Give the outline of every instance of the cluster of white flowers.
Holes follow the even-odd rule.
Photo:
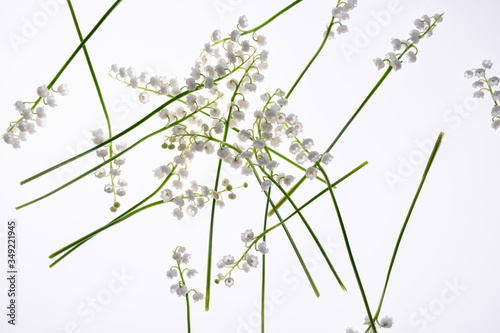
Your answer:
[[[353,10],[357,5],[357,0],[347,0],[347,2],[342,1],[338,1],[337,6],[332,10],[332,14],[333,18],[332,27],[329,32],[328,39],[332,39],[335,35],[335,30],[338,35],[340,35],[348,32],[348,26],[342,23],[350,19],[349,11]],[[323,34],[324,38],[328,32],[328,28],[329,24],[327,24],[327,30]],[[337,25],[336,29],[333,28]]]
[[[486,70],[491,69],[494,64],[489,60],[484,60],[482,64],[482,68],[479,68],[465,71],[464,76],[467,78],[476,78],[476,81],[473,82],[472,87],[479,90],[474,92],[473,97],[478,98],[485,98],[485,91],[491,95],[494,105],[491,111],[492,122],[491,127],[496,130],[500,127],[500,108],[499,104],[500,98],[500,90],[493,90],[493,88],[499,85],[500,80],[498,76],[493,76],[488,78],[486,74]]]
[[[394,322],[393,323],[393,318],[388,316],[386,316],[378,320],[374,323],[380,327],[378,328],[390,328],[393,326]],[[346,329],[346,333],[358,333],[358,331],[350,327]],[[371,325],[370,321],[368,317],[369,316],[365,316],[365,320],[363,324],[364,325]],[[370,326],[370,329],[366,332],[370,333],[374,332],[372,328]]]
[[[226,274],[218,273],[214,283],[218,283],[223,280],[226,286],[231,287],[234,283],[234,279],[231,275],[234,269],[238,268],[247,273],[253,268],[257,268],[259,261],[256,255],[249,253],[250,248],[251,245],[255,243],[255,250],[262,254],[267,254],[269,250],[266,243],[262,241],[258,243],[254,242],[255,238],[255,233],[250,229],[246,229],[241,235],[242,242],[245,243],[245,251],[239,260],[235,260],[234,256],[230,254],[223,256],[216,264],[219,269],[229,268],[229,270]],[[248,245],[251,242],[249,247]]]
[[[416,19],[414,22],[416,29],[411,30],[409,34],[409,38],[405,40],[403,39],[393,38],[391,42],[393,47],[394,52],[387,53],[385,59],[377,58],[373,60],[376,66],[380,70],[385,68],[386,62],[396,71],[400,70],[402,67],[402,63],[401,58],[406,54],[408,63],[413,63],[417,61],[416,54],[419,52],[416,46],[424,36],[431,37],[433,34],[433,30],[438,23],[442,22],[443,18],[443,14],[435,14],[434,16],[430,17],[426,15]]]
[[[125,187],[129,184],[124,178],[116,178],[122,176],[122,171],[121,167],[126,163],[126,157],[119,157],[112,161],[107,165],[95,171],[94,174],[98,179],[106,178],[110,180],[104,187],[104,192],[111,194],[113,194],[114,199],[113,204],[110,208],[111,212],[116,212],[120,206],[120,204],[117,200],[117,196],[122,197],[126,195]],[[114,151],[119,152],[125,150],[127,147],[127,143],[123,141],[114,145],[114,150],[111,142],[96,151],[97,156],[105,160],[113,156]],[[96,145],[100,144],[106,140],[102,129],[91,130],[92,140]]]
[[[224,208],[225,204],[224,199],[224,194],[227,193],[227,198],[232,200],[236,199],[235,189],[248,186],[247,182],[238,187],[233,187],[227,178],[222,183],[225,189],[217,191],[206,186],[199,185],[196,180],[190,181],[190,185],[185,187],[185,183],[180,179],[188,177],[189,173],[184,167],[178,167],[174,170],[170,165],[163,165],[153,170],[156,177],[160,179],[168,175],[176,176],[178,179],[173,180],[171,184],[171,188],[166,188],[161,191],[160,196],[162,200],[166,203],[172,202],[176,206],[172,212],[173,216],[180,220],[184,217],[184,212],[191,217],[196,216],[199,210],[203,209],[210,200],[216,200],[216,203],[219,208]]]
[[[120,81],[125,83],[132,88],[135,89],[141,90],[138,96],[139,101],[143,104],[146,104],[150,102],[150,93],[157,95],[163,95],[171,97],[181,93],[181,86],[177,78],[173,77],[169,79],[165,76],[155,75],[145,72],[138,73],[133,67],[120,67],[116,64],[113,64],[110,70],[110,75]]]
[[[197,275],[198,271],[193,268],[181,268],[181,264],[188,264],[191,258],[191,254],[187,253],[185,247],[179,246],[173,251],[172,259],[177,263],[169,269],[166,274],[169,279],[180,278],[176,283],[171,285],[170,292],[175,294],[180,297],[184,297],[193,291],[192,299],[196,302],[204,299],[204,294],[193,289],[189,289],[186,284],[185,276],[190,279]]]
[[[11,122],[2,136],[4,142],[11,145],[15,148],[21,148],[21,142],[27,141],[28,134],[34,134],[36,131],[36,126],[45,127],[47,119],[47,114],[44,106],[38,106],[35,110],[36,103],[25,102],[18,100],[14,104],[16,110],[22,116],[19,120]],[[56,99],[46,85],[42,85],[37,88],[37,93],[44,105],[54,108],[58,105]],[[60,84],[56,91],[52,89],[52,93],[57,93],[63,96],[69,95],[69,90],[67,84]],[[28,104],[34,104],[31,108],[27,107]]]

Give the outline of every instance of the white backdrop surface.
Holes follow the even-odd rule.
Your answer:
[[[381,76],[371,60],[391,51],[391,37],[406,38],[415,18],[445,11],[444,22],[435,29],[433,37],[420,42],[417,62],[391,74],[332,151],[336,159],[326,168],[335,180],[366,160],[370,164],[338,186],[336,193],[360,272],[372,309],[377,306],[396,239],[419,182],[430,149],[439,131],[445,132],[445,138],[410,221],[397,258],[381,314],[394,317],[395,327],[382,330],[398,333],[495,332],[500,309],[499,224],[498,218],[500,150],[499,134],[490,128],[491,99],[472,99],[471,83],[462,73],[489,58],[494,64],[489,74],[500,75],[500,45],[496,42],[499,3],[483,0],[472,3],[446,0],[420,1],[377,0],[360,2],[347,23],[350,32],[329,41],[290,98],[289,111],[298,114],[305,127],[301,137],[313,137],[319,150],[324,150]],[[103,114],[82,52],[78,54],[58,81],[69,85],[72,93],[50,112],[47,124],[18,149],[0,144],[1,167],[0,178],[0,267],[7,272],[6,236],[8,219],[18,220],[18,314],[16,327],[7,323],[7,280],[0,282],[1,331],[6,333],[133,332],[185,332],[185,302],[168,292],[171,282],[164,274],[171,265],[170,251],[179,244],[187,247],[200,274],[191,283],[204,292],[209,218],[209,208],[189,220],[177,221],[166,206],[154,207],[95,237],[52,269],[47,255],[108,222],[114,215],[109,211],[110,197],[102,191],[103,182],[91,176],[34,205],[17,211],[13,208],[43,194],[89,169],[99,161],[93,154],[21,187],[18,182],[91,146],[89,131],[103,126]],[[286,1],[237,0],[141,1],[127,0],[120,4],[87,44],[116,134],[164,102],[159,96],[146,105],[140,104],[131,89],[107,76],[111,63],[185,79],[214,28],[229,34],[241,14],[246,14],[253,28],[290,3]],[[299,219],[289,224],[322,295],[316,299],[282,230],[270,233],[267,261],[267,332],[344,332],[349,325],[361,331],[365,312],[331,203],[326,196],[304,211],[350,291],[342,293]],[[0,16],[1,38],[0,123],[4,126],[19,117],[12,105],[16,100],[35,100],[37,87],[50,81],[79,42],[65,1],[47,0],[3,1]],[[331,16],[332,1],[304,1],[261,30],[267,36],[270,64],[262,90],[280,88],[287,91],[316,50]],[[212,285],[211,311],[205,312],[201,303],[192,304],[193,332],[258,332],[260,268],[248,274],[238,273],[234,287]],[[214,257],[242,251],[239,234],[247,228],[261,230],[265,200],[257,184],[250,182],[250,188],[237,191],[238,198],[216,213]],[[150,171],[163,161],[166,153],[160,149],[161,139],[153,140],[130,153],[124,171],[130,185],[121,205],[128,208],[153,190],[158,183]],[[73,1],[84,36],[113,2],[107,1]],[[217,164],[212,158],[189,170],[204,184],[213,183]],[[300,203],[322,188],[308,184],[296,196]],[[246,181],[227,168],[222,174],[236,178],[235,183]],[[159,127],[156,117],[140,132]],[[130,135],[129,143],[141,136]]]

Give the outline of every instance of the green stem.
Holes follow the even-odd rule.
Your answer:
[[[319,297],[320,295],[319,291],[316,286],[314,281],[298,249],[289,231],[287,226],[283,223],[281,224],[299,261],[308,280],[316,296]],[[268,199],[271,205],[275,211],[276,215],[281,222],[284,221],[279,213],[277,208],[267,192],[264,192]],[[250,165],[259,184],[260,185],[262,181],[257,171],[255,166],[251,160],[247,160],[250,164]]]
[[[312,203],[321,196],[328,191],[328,187],[314,196],[301,206],[287,217],[280,222],[267,229],[263,232],[257,236],[255,238],[249,246],[249,248],[254,246],[257,242],[259,240],[269,233],[285,223],[298,213],[298,212],[302,210]],[[331,185],[333,186],[339,183],[344,179],[351,175],[363,167],[368,163],[366,161],[359,166],[354,169],[343,177]]]
[[[189,297],[189,293],[186,293],[185,297],[186,299],[187,318],[187,325],[188,333],[192,332],[191,331],[190,312],[190,306]],[[177,266],[180,276],[183,285],[187,287],[183,274],[183,272],[180,266],[180,261],[177,261]]]
[[[192,332],[191,331],[190,313],[190,309],[189,294],[186,294],[185,298],[186,298],[187,317],[187,323],[188,333]]]
[[[325,154],[331,151],[331,150],[341,137],[343,134],[358,115],[367,103],[387,77],[392,70],[392,67],[389,67],[370,92],[358,108],[346,123],[344,126],[329,146],[324,153]],[[305,175],[298,181],[301,183],[306,179]],[[280,201],[287,199],[282,197]],[[270,213],[273,214],[272,210]]]
[[[110,138],[112,137],[112,133],[110,120],[101,90],[90,58],[89,54],[85,45],[83,45],[83,51],[90,71],[97,93],[107,122],[109,137]],[[75,25],[80,42],[83,42],[83,38],[71,1],[72,0],[67,0],[68,5]]]
[[[315,60],[322,50],[327,41],[332,27],[334,22],[335,17],[332,17],[331,21],[328,26],[327,29],[326,33],[320,46],[314,55],[301,73],[292,86],[288,92],[285,97],[287,100],[309,68]]]
[[[172,176],[177,166],[174,166],[170,173],[157,189],[126,211],[106,225],[68,245],[50,255],[49,258],[53,258],[63,252],[77,244],[82,243],[82,241],[87,239],[117,223],[122,221],[135,214],[143,208],[141,208],[137,211],[133,211],[158,193],[169,180]]]
[[[142,211],[150,208],[165,203],[160,200],[136,209],[134,212],[130,210],[124,213],[117,218],[102,227],[97,229],[83,237],[59,250],[50,255],[49,258],[53,258],[65,251],[66,251],[63,255],[53,262],[49,267],[53,267],[59,262],[79,247],[96,235],[101,232],[116,224],[125,220]]]
[[[205,303],[205,310],[208,311],[210,302],[211,276],[212,256],[213,240],[213,236],[215,216],[216,201],[214,198],[212,201],[211,213],[211,217],[209,231],[208,251],[207,266],[206,290]],[[254,59],[250,65],[245,71],[242,77],[235,88],[234,92],[231,99],[231,103],[233,103],[237,95],[239,88],[243,82],[248,72],[252,67],[256,60]],[[225,124],[224,132],[222,141],[226,142],[229,130],[229,125],[231,118],[232,114],[233,104],[231,104]],[[222,166],[222,160],[219,160],[218,163],[214,188],[215,193],[218,189],[219,179]],[[223,148],[224,144],[221,145]]]
[[[366,311],[374,332],[377,333],[373,318],[364,289],[362,283],[359,273],[357,269],[352,251],[349,242],[347,234],[340,211],[336,200],[327,174],[320,164],[317,163],[317,167],[323,175],[328,185],[328,189],[337,215],[342,232],[343,237],[351,264],[354,272],[359,289],[362,296]]]
[[[265,293],[266,259],[266,255],[262,253],[262,276],[261,299],[261,333],[264,333],[265,329]],[[270,204],[270,199],[271,189],[269,189],[268,192],[265,210],[264,219],[263,231],[267,230],[267,224],[268,212]],[[263,239],[264,243],[266,241],[266,237],[264,234]]]
[[[297,211],[300,218],[315,242],[320,251],[325,259],[330,269],[334,275],[340,286],[345,292],[346,290],[344,285],[336,271],[321,243],[311,227],[292,199],[278,182],[266,172],[264,168],[261,167],[261,172],[266,175],[266,177],[272,181],[274,185],[278,187],[278,188],[286,198],[292,206],[295,211]]]
[[[378,307],[374,317],[375,321],[377,319],[380,313],[386,292],[392,270],[396,257],[402,238],[408,223],[413,210],[425,181],[428,173],[431,167],[439,148],[441,144],[444,133],[442,131],[438,137],[435,144],[428,161],[418,188],[409,209],[404,222],[395,246],[387,274],[385,283]]]
[[[167,106],[179,99],[189,94],[189,91],[185,91],[177,95],[161,105],[144,117],[126,129],[112,137],[97,145],[71,158],[64,161],[41,172],[23,181],[19,184],[23,185],[48,173],[62,166],[80,158],[98,149],[119,138],[136,128]]]
[[[129,127],[118,134],[91,148],[86,151],[79,154],[47,169],[35,175],[20,182],[21,186],[48,173],[56,169],[82,157],[93,151],[98,149],[115,140],[121,137],[139,126],[160,111],[172,103],[176,101],[183,102],[181,98],[187,95],[193,91],[185,91],[171,98],[166,102],[162,104],[154,110],[144,117]],[[231,72],[225,76],[215,79],[214,82],[217,82],[226,78],[234,72]],[[248,59],[238,66],[234,68],[234,71],[239,70],[248,60]],[[203,84],[199,84],[194,91],[197,91],[203,88],[205,86]]]
[[[85,38],[81,42],[67,60],[61,68],[47,86],[48,89],[51,89],[67,67],[78,53],[82,49],[86,43],[98,29],[111,13],[118,5],[122,0],[116,0],[115,2],[101,18]],[[41,100],[40,96],[35,102],[31,109],[34,109]]]

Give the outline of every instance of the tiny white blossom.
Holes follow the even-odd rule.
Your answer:
[[[306,177],[311,180],[317,177],[317,173],[318,171],[315,167],[311,166],[313,167],[309,167],[306,171]]]
[[[139,95],[139,100],[142,104],[146,104],[150,101],[150,97],[148,93],[146,92],[141,92]]]
[[[380,326],[386,328],[391,328],[393,325],[393,321],[392,317],[391,317],[386,316],[379,320],[380,324]]]
[[[413,63],[416,62],[416,56],[414,52],[412,51],[408,51],[407,54],[407,58],[409,63]]]
[[[247,15],[242,15],[244,16],[240,16],[238,20],[238,24],[240,28],[246,28],[248,25],[248,20],[246,16]]]
[[[410,38],[409,38],[412,44],[418,44],[420,40],[420,36],[419,38],[420,32],[418,30],[414,29],[412,30],[411,30],[409,34],[410,36]]]
[[[258,266],[259,260],[258,262],[258,257],[254,255],[248,254],[247,253],[246,260],[246,261],[250,267],[254,267],[254,268]]]
[[[494,130],[496,131],[500,126],[500,119],[497,119],[493,121],[491,125]]]
[[[67,84],[62,84],[58,86],[57,90],[60,95],[65,96],[69,95],[70,91]]]
[[[221,40],[222,37],[221,32],[220,30],[215,30],[214,32],[213,30],[212,37],[213,41],[217,42]]]
[[[325,164],[325,165],[330,163],[333,159],[333,155],[332,155],[329,153],[325,153],[321,158],[321,162]]]
[[[267,44],[266,40],[266,36],[262,35],[258,35],[257,38],[257,42],[259,46],[265,46]]]
[[[375,58],[377,59],[373,59],[373,61],[375,64],[378,70],[380,70],[384,68],[385,66],[385,62],[380,58]]]
[[[252,229],[246,229],[241,235],[241,240],[246,243],[247,243],[253,240],[254,238],[254,231],[253,233]]]
[[[113,193],[114,189],[112,185],[110,184],[106,184],[104,188],[104,191],[107,193]]]
[[[98,178],[102,178],[106,176],[106,170],[103,168],[101,168],[97,170],[94,173],[94,175]]]
[[[473,97],[476,98],[484,98],[484,92],[482,91],[476,91],[475,93],[474,91]]]
[[[186,296],[186,295],[188,291],[187,287],[184,285],[182,286],[176,290],[176,294],[180,297],[182,297]]]
[[[401,40],[397,38],[393,38],[391,41],[394,51],[397,51],[401,49],[402,43],[401,45]]]
[[[186,81],[186,86],[189,91],[194,91],[196,88],[196,83],[194,79],[192,78],[188,78],[184,80]]]
[[[177,270],[172,269],[168,271],[167,272],[166,274],[169,279],[171,279],[175,277],[177,277],[178,274],[176,273],[178,273]]]
[[[238,30],[233,30],[230,35],[230,38],[232,42],[237,42],[239,39],[241,35],[241,32]]]
[[[347,33],[348,31],[348,27],[345,25],[339,25],[336,30],[338,35],[340,35],[344,33]]]
[[[37,93],[41,98],[45,98],[49,96],[49,90],[46,85],[42,85],[37,88]]]
[[[108,156],[108,148],[103,148],[96,151],[97,156],[101,158],[106,158],[104,157]]]
[[[47,95],[47,104],[51,107],[53,108],[57,106],[58,105],[56,100],[54,96],[51,93],[48,97]]]
[[[198,274],[198,271],[195,269],[191,269],[189,270],[188,270],[187,274],[186,274],[188,278],[192,278],[193,277],[197,274]]]
[[[171,293],[175,293],[177,290],[178,289],[180,288],[178,284],[172,284],[170,287],[170,291]]]
[[[224,281],[226,286],[231,287],[233,284],[234,286],[234,279],[231,277],[227,277]]]
[[[233,264],[235,260],[233,256],[231,255],[226,255],[224,256],[223,257],[222,262],[226,265],[231,265]]]
[[[195,303],[196,302],[200,301],[204,299],[204,294],[200,292],[197,292],[192,295],[192,298]]]
[[[491,116],[494,117],[500,117],[500,106],[494,106],[491,111]]]
[[[171,201],[173,197],[173,193],[172,190],[168,189],[166,189],[161,192],[161,197],[162,199],[165,203]]]
[[[272,181],[268,179],[267,179],[262,182],[261,187],[262,191],[267,191],[272,185]]]
[[[189,263],[191,256],[192,255],[188,253],[184,253],[182,256],[182,260],[181,258],[182,263],[187,264]]]
[[[482,64],[482,66],[486,69],[491,69],[493,65],[493,63],[489,60],[484,60]]]
[[[269,250],[266,243],[264,242],[260,242],[257,246],[259,252],[263,254],[267,254],[269,251]]]

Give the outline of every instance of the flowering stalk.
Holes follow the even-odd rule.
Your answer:
[[[205,86],[202,84],[198,84],[194,90],[190,91],[184,91],[173,97],[155,109],[135,123],[127,128],[121,132],[93,147],[60,163],[55,165],[24,180],[19,183],[23,185],[44,175],[59,168],[84,156],[102,147],[123,136],[138,127],[156,114],[157,114],[171,104],[177,101],[186,96],[191,92],[201,90]],[[242,67],[248,59],[244,61],[239,65],[235,67],[233,71],[225,75],[214,80],[214,82],[220,81],[226,78]],[[18,208],[22,208],[21,206]]]
[[[264,27],[273,21],[287,11],[292,8],[296,5],[303,1],[304,0],[297,0],[292,3],[281,10],[275,14],[270,18],[261,24],[251,29],[243,31],[241,31],[241,36],[256,32]],[[215,45],[229,40],[231,38],[227,37],[229,38],[225,38],[220,41],[215,43]]]
[[[211,217],[209,231],[208,249],[207,268],[206,289],[205,306],[205,310],[208,311],[210,302],[211,275],[212,261],[213,235],[215,216],[216,200],[212,199]],[[227,118],[225,122],[225,126],[224,131],[221,147],[224,147],[224,143],[227,139],[231,117],[235,99],[237,95],[239,89],[244,80],[247,76],[250,70],[257,59],[254,58],[252,62],[245,71],[235,88],[234,92],[231,98],[231,104]],[[218,162],[215,181],[214,186],[214,191],[217,191],[219,183],[220,174],[222,166],[222,158]]]
[[[118,5],[123,0],[116,0],[114,3],[106,12],[92,29],[89,33],[81,42],[73,52],[61,68],[56,74],[46,87],[47,89],[51,89],[55,84],[64,71],[78,53],[84,46],[86,43],[98,29],[101,25]],[[21,117],[21,118],[8,128],[7,133],[10,133],[18,123],[22,121],[25,117]],[[39,103],[42,99],[41,95],[33,104],[30,110],[34,110]]]
[[[51,265],[51,267],[53,266],[62,259],[78,247],[82,245],[92,237],[98,233],[117,223],[122,221],[127,218],[128,218],[128,214],[132,213],[138,207],[147,201],[159,192],[165,185],[173,174],[173,173],[177,167],[176,165],[171,171],[167,177],[156,190],[124,213],[117,218],[106,225],[83,237],[59,250],[49,256],[51,258],[52,258],[69,249],[75,247],[68,252]],[[203,112],[204,109],[210,107],[211,104],[216,102],[220,95],[216,100],[199,109],[184,117],[172,123],[168,126],[162,128],[148,135],[137,142],[122,152],[124,153],[131,149],[132,149],[140,143],[153,136],[169,128],[181,123],[187,119],[193,116],[198,112]],[[95,167],[80,176],[83,177],[94,171],[95,171]],[[119,153],[115,158],[119,157]],[[76,177],[73,181],[77,181]],[[103,165],[101,163],[98,167]]]
[[[419,40],[425,36],[431,36],[433,30],[440,21],[441,23],[443,14],[436,14],[434,17],[434,22],[430,22],[430,18],[428,19],[427,24],[423,29],[423,33],[416,30],[412,30],[408,42],[402,44],[406,46],[402,53],[398,55],[388,54],[391,61],[387,60],[385,61],[389,62],[389,66],[382,76],[365,98],[357,109],[349,119],[325,151],[325,153],[329,153],[347,129],[355,119],[388,76],[393,69],[397,70],[401,68],[401,58],[408,52],[419,42]],[[374,61],[378,68],[381,69],[385,67],[385,62],[377,57]],[[393,39],[393,45],[395,50],[400,50],[402,43],[399,39],[397,40]],[[408,57],[410,62],[414,62],[416,53]],[[299,180],[299,184],[305,180],[305,175]],[[278,202],[284,202],[285,198],[284,197]],[[271,210],[270,214],[272,215],[275,211]],[[293,189],[295,192],[296,188]],[[418,27],[423,27],[419,25]]]
[[[101,90],[88,52],[85,44],[83,47],[83,51],[90,71],[98,96],[106,120],[108,131],[108,139],[112,137],[112,133],[111,122],[109,116]],[[72,17],[80,42],[83,42],[83,38],[74,9],[72,5],[71,0],[67,0],[67,1]],[[114,199],[113,205],[112,207],[116,209],[117,205],[115,184],[114,183],[115,175],[111,174],[111,184],[113,189]],[[113,158],[113,143],[110,143],[109,148],[109,156]],[[113,161],[109,161],[110,170],[113,169]]]
[[[500,99],[500,91],[497,90],[493,91],[493,87],[499,86],[500,79],[496,76],[488,78],[486,75],[486,71],[492,68],[493,64],[490,60],[484,60],[482,64],[482,68],[478,68],[470,70],[465,71],[464,76],[469,79],[475,77],[479,80],[473,82],[472,87],[478,89],[478,90],[474,92],[473,97],[478,98],[485,98],[485,91],[490,94],[491,97],[494,104],[491,110],[491,114],[492,120],[491,127],[496,131],[500,126],[500,107],[498,103]]]

